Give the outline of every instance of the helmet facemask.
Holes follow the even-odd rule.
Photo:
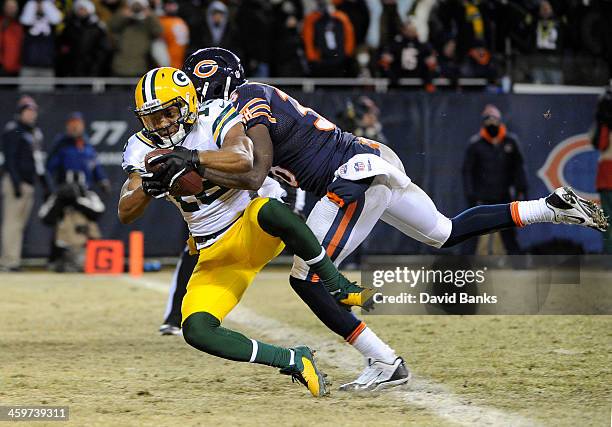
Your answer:
[[[227,76],[224,84],[222,85],[217,83],[213,83],[212,86],[209,81],[204,82],[203,88],[199,91],[200,98],[201,100],[210,99],[218,99],[229,100],[230,90],[232,81],[231,76]]]
[[[185,100],[179,97],[165,103],[148,106],[145,104],[142,109],[136,111],[137,116],[148,133],[157,136],[153,140],[155,144],[160,148],[170,148],[183,142],[183,141],[191,129],[192,124],[187,124],[189,117],[189,109]]]

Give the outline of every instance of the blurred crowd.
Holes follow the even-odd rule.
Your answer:
[[[84,116],[79,112],[71,112],[65,120],[65,131],[56,136],[48,155],[44,148],[43,131],[37,126],[39,109],[37,102],[30,96],[22,95],[17,103],[14,119],[6,123],[0,137],[3,162],[0,173],[2,204],[0,271],[21,271],[22,246],[27,224],[35,204],[35,189],[38,184],[42,192],[44,202],[38,211],[38,218],[53,230],[49,260],[49,269],[60,272],[82,270],[85,247],[88,240],[102,237],[96,222],[105,211],[105,206],[94,189],[107,195],[111,192],[111,184],[102,166],[98,161],[96,151],[89,141]]]
[[[455,83],[459,77],[478,77],[493,82],[511,73],[521,80],[545,83],[575,83],[575,79],[588,81],[598,66],[607,77],[612,56],[612,26],[606,24],[612,17],[612,0],[214,0],[4,0],[0,20],[0,74],[6,76],[140,76],[153,66],[169,65],[180,68],[186,55],[202,47],[221,46],[239,53],[251,77],[356,77],[423,78],[428,88],[433,77],[446,77]],[[574,60],[580,58],[583,70],[575,70]]]

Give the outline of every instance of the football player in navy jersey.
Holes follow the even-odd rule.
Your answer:
[[[339,264],[365,239],[380,218],[412,238],[438,248],[450,247],[472,237],[506,228],[541,222],[577,224],[603,230],[608,226],[601,210],[593,203],[579,197],[569,188],[560,188],[546,198],[507,204],[478,206],[463,212],[451,219],[439,212],[430,197],[407,177],[399,157],[383,144],[357,137],[340,129],[310,108],[305,107],[278,88],[264,84],[247,82],[239,58],[229,51],[219,48],[207,48],[195,52],[186,60],[183,69],[193,81],[201,100],[220,98],[231,99],[235,108],[243,115],[247,133],[254,143],[254,160],[252,170],[239,174],[225,173],[208,168],[204,177],[220,185],[231,188],[257,189],[270,171],[293,185],[320,197],[308,218],[307,222],[335,264]],[[296,256],[290,278],[291,286],[327,326],[355,347],[366,358],[366,368],[355,381],[341,386],[341,390],[375,390],[404,383],[410,375],[401,358],[359,319],[339,306],[334,310],[319,310],[333,298],[310,284],[318,279],[303,260]]]

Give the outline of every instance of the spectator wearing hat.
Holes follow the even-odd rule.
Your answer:
[[[67,118],[64,133],[57,137],[47,163],[48,172],[54,179],[56,191],[41,207],[39,215],[43,222],[54,227],[54,236],[51,249],[50,266],[54,271],[82,271],[81,259],[87,239],[100,238],[100,233],[96,222],[104,211],[105,207],[98,195],[90,190],[96,183],[105,194],[110,194],[110,183],[103,168],[97,160],[97,154],[93,146],[88,141],[88,137],[85,131],[85,122],[80,112],[73,112]]]
[[[20,19],[21,24],[25,25],[26,31],[23,46],[22,55],[22,67],[19,75],[26,77],[52,77],[54,73],[56,43],[55,26],[59,24],[62,20],[62,15],[52,0],[28,0],[23,9]]]
[[[128,0],[127,7],[120,9],[112,18],[109,23],[109,29],[113,39],[115,53],[113,58],[111,67],[113,75],[123,77],[139,76],[145,74],[150,68],[149,59],[152,43],[161,36],[163,30],[158,18],[152,13],[147,0]]]
[[[2,145],[4,157],[4,175],[2,179],[3,208],[2,225],[2,260],[1,265],[4,270],[17,271],[21,268],[21,255],[24,230],[28,221],[34,202],[34,186],[36,177],[40,180],[46,194],[48,194],[48,186],[45,174],[44,161],[44,154],[42,150],[43,134],[36,126],[38,114],[38,107],[33,98],[24,95],[18,102],[16,119],[6,124],[2,136]]]
[[[59,76],[100,76],[105,75],[106,64],[110,53],[110,45],[105,24],[101,22],[96,14],[94,4],[89,0],[78,0],[74,2],[73,11],[66,20],[64,29],[58,38],[59,54],[57,70]]]
[[[205,15],[205,19],[193,19],[190,28],[191,40],[189,52],[193,52],[204,47],[216,46],[231,50],[239,56],[243,55],[239,47],[238,33],[230,19],[228,7],[222,1],[212,1],[207,7]]]
[[[91,188],[94,184],[98,184],[105,193],[110,193],[110,183],[104,170],[97,160],[97,153],[95,149],[89,142],[89,138],[85,131],[86,124],[81,112],[73,112],[67,117],[65,131],[56,138],[47,162],[47,172],[53,177],[55,185],[60,185],[72,178],[68,176],[83,177],[79,179],[87,188]]]
[[[524,199],[527,191],[527,183],[522,156],[516,136],[508,132],[498,108],[490,104],[485,107],[482,113],[482,126],[478,134],[472,137],[466,151],[462,170],[465,196],[469,205],[473,206],[485,204],[501,204],[516,200]],[[516,254],[520,252],[514,228],[500,231],[505,250],[509,254]]]
[[[21,54],[24,32],[22,25],[18,22],[18,15],[19,7],[16,0],[6,0],[3,7],[3,13],[0,17],[0,76],[16,76],[21,68]]]

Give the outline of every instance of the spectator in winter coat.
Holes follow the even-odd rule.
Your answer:
[[[105,66],[110,54],[110,45],[105,25],[99,19],[95,12],[94,4],[89,0],[77,0],[74,4],[74,11],[66,20],[64,29],[58,38],[59,52],[58,65],[57,69],[60,76],[101,76],[105,74]]]
[[[355,39],[353,27],[348,17],[342,12],[336,10],[329,0],[318,0],[318,9],[306,16],[303,28],[303,35],[306,57],[309,63],[311,75],[317,77],[348,77],[352,74],[354,63]]]
[[[21,54],[24,35],[24,31],[22,26],[17,19],[18,13],[18,4],[16,0],[6,0],[3,9],[3,14],[0,18],[0,76],[13,76],[17,75],[21,67]]]
[[[23,9],[20,19],[21,24],[25,26],[26,30],[24,41],[23,43],[21,76],[30,77],[34,76],[43,77],[49,77],[54,75],[55,53],[56,49],[55,38],[55,26],[61,22],[62,18],[62,14],[57,8],[52,0],[28,0]]]
[[[162,37],[166,44],[170,60],[170,65],[175,68],[180,69],[183,64],[187,47],[189,43],[190,36],[189,29],[186,23],[182,18],[178,16],[180,4],[175,0],[167,0],[163,2],[163,15],[159,17],[160,22],[163,29]]]
[[[4,175],[2,179],[3,208],[2,215],[2,261],[0,266],[6,271],[18,271],[21,267],[21,255],[24,233],[34,202],[34,185],[36,180],[40,181],[46,194],[50,193],[44,169],[44,154],[42,150],[43,135],[36,123],[38,116],[38,105],[30,96],[22,96],[18,103],[16,119],[6,124],[2,137],[2,145],[4,157]]]
[[[503,123],[500,111],[494,105],[487,105],[482,114],[482,126],[479,133],[472,137],[466,152],[462,169],[465,195],[469,205],[473,206],[485,204],[493,204],[508,203],[513,200],[521,200],[525,198],[527,187],[527,182],[522,157],[516,136],[508,132],[506,127]],[[520,252],[515,233],[515,228],[500,231],[507,254],[515,254]]]
[[[300,0],[282,0],[272,5],[272,41],[274,39],[276,48],[274,53],[271,57],[271,74],[276,77],[302,77],[305,73],[305,59],[303,46],[301,36],[299,32],[299,25],[303,18],[303,8]]]
[[[127,6],[115,14],[109,23],[109,29],[113,38],[115,52],[111,66],[113,75],[127,77],[144,75],[150,68],[149,58],[153,41],[162,35],[162,28],[157,17],[152,13],[147,0],[128,0]]]

